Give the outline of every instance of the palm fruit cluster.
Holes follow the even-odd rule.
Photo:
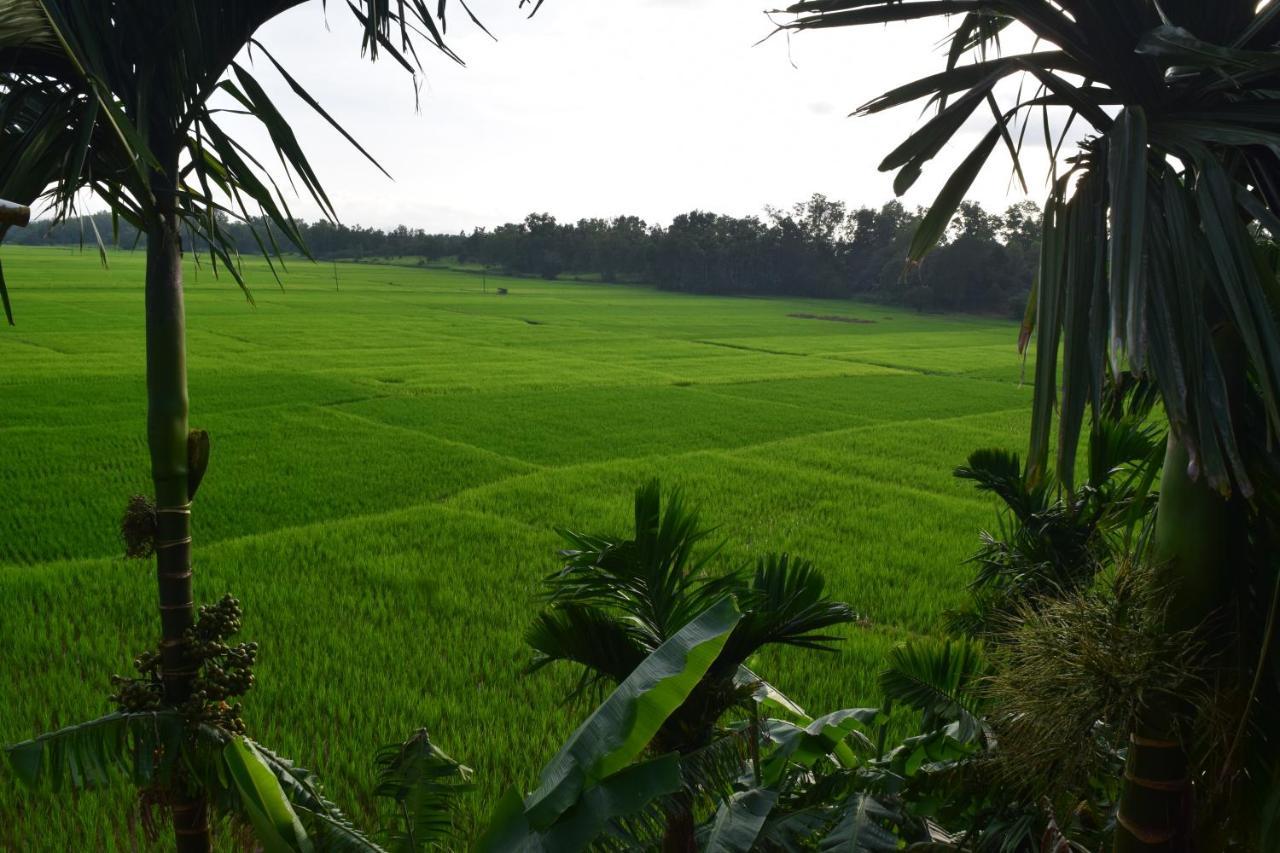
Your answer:
[[[184,635],[184,651],[196,670],[191,695],[178,709],[192,723],[206,723],[236,734],[245,733],[240,704],[228,701],[246,693],[254,683],[252,669],[258,648],[256,643],[229,644],[228,640],[240,631],[242,613],[239,600],[227,594],[218,603],[200,606],[197,621]],[[149,650],[140,654],[133,663],[139,677],[129,678],[113,675],[111,681],[116,690],[112,698],[122,712],[154,711],[163,707],[163,688],[160,674],[161,660],[159,651]]]
[[[110,698],[123,713],[136,713],[159,710],[162,706],[163,689],[159,673],[161,659],[157,650],[144,650],[133,661],[134,668],[140,675],[136,678],[129,678],[115,674],[110,677],[110,681],[116,691]]]
[[[256,642],[230,645],[226,642],[240,630],[242,614],[239,600],[229,594],[216,604],[201,606],[196,624],[188,630],[186,638],[188,656],[200,666],[194,683],[192,695],[181,709],[190,720],[209,723],[236,734],[244,734],[240,704],[227,701],[246,693],[254,683],[252,668],[258,649]]]

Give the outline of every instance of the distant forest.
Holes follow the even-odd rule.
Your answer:
[[[597,276],[604,282],[647,282],[665,290],[728,295],[780,295],[877,300],[926,311],[960,311],[1022,317],[1039,253],[1041,214],[1035,203],[1025,202],[995,214],[970,201],[962,205],[940,247],[918,266],[908,267],[904,261],[921,210],[909,211],[895,200],[879,208],[852,208],[818,194],[787,209],[767,208],[763,216],[735,217],[700,211],[681,214],[665,227],[630,216],[562,223],[546,213],[532,213],[521,222],[454,235],[434,234],[402,226],[389,230],[346,226],[323,221],[300,226],[313,257],[329,259],[419,258],[424,264],[453,260],[460,264],[478,264],[511,274],[545,277]],[[7,240],[22,244],[95,244],[93,225],[107,242],[113,238],[108,214],[51,227],[46,220],[10,234]],[[258,245],[247,225],[230,224],[243,255],[258,253]],[[135,230],[122,224],[116,242],[127,248],[138,242]]]

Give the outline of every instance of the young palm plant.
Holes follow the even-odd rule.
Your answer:
[[[978,490],[996,495],[1002,503],[997,531],[982,533],[982,546],[970,560],[976,567],[972,607],[952,615],[952,629],[993,639],[1007,632],[1011,621],[1027,607],[1087,589],[1101,572],[1126,553],[1141,553],[1150,536],[1155,497],[1151,489],[1163,456],[1164,437],[1155,425],[1143,422],[1141,415],[1097,420],[1091,431],[1087,479],[1068,493],[1048,474],[1034,481],[1027,477],[1017,454],[997,449],[976,450],[954,476],[972,482]]]
[[[563,552],[565,567],[547,579],[549,601],[527,636],[537,654],[532,669],[565,660],[583,667],[579,690],[621,683],[637,666],[687,624],[730,595],[735,599],[742,615],[707,671],[654,735],[651,747],[655,752],[680,754],[688,790],[670,806],[664,850],[694,850],[694,793],[725,783],[716,771],[724,767],[723,756],[739,742],[717,725],[726,712],[759,696],[781,704],[794,705],[745,667],[751,656],[768,644],[828,651],[836,637],[824,631],[857,619],[853,609],[826,596],[823,578],[810,563],[785,555],[761,556],[750,570],[713,571],[710,567],[721,549],[703,546],[710,534],[677,491],[668,495],[664,509],[660,486],[655,480],[637,489],[634,502],[634,532],[631,538],[596,536],[565,530],[559,531],[571,547]]]
[[[261,26],[304,0],[174,0],[160,4],[139,0],[0,0],[0,195],[27,206],[40,199],[50,203],[55,220],[73,216],[81,193],[93,195],[145,235],[147,257],[145,289],[147,424],[154,490],[154,537],[161,630],[157,673],[164,716],[190,702],[200,671],[188,636],[197,622],[192,583],[191,506],[208,458],[208,435],[189,429],[182,271],[184,245],[206,247],[213,270],[227,272],[249,295],[226,223],[235,219],[248,223],[267,257],[280,251],[276,234],[306,250],[285,198],[261,164],[221,122],[227,111],[247,115],[260,122],[292,183],[300,183],[328,216],[335,210],[291,128],[240,56],[249,47],[304,101],[365,153],[253,35]],[[410,0],[353,0],[347,5],[363,27],[362,49],[372,60],[386,55],[413,74],[418,64],[415,42],[421,41],[457,60],[442,38],[447,4]],[[175,761],[166,783],[179,850],[209,850],[207,785]],[[107,726],[116,747],[139,727],[129,722]],[[49,772],[56,772],[57,743],[48,742]],[[10,324],[14,318],[2,279],[0,298]]]
[[[1001,145],[1009,151],[1020,177],[1019,155],[1029,124],[1043,124],[1046,149],[1053,155],[1037,287],[1021,343],[1039,329],[1028,473],[1032,481],[1045,474],[1056,409],[1058,469],[1069,488],[1085,409],[1099,410],[1107,376],[1146,375],[1158,386],[1170,427],[1152,553],[1173,596],[1167,619],[1170,632],[1212,623],[1214,660],[1224,678],[1235,674],[1250,689],[1239,731],[1257,733],[1248,752],[1258,762],[1222,779],[1198,779],[1185,751],[1185,709],[1172,702],[1153,702],[1134,727],[1115,843],[1119,852],[1182,849],[1195,832],[1228,830],[1244,843],[1257,842],[1260,779],[1274,778],[1278,750],[1260,698],[1276,681],[1263,668],[1274,638],[1251,601],[1275,599],[1266,507],[1274,505],[1275,436],[1280,427],[1280,289],[1258,232],[1280,233],[1280,136],[1274,119],[1280,104],[1280,3],[1254,0],[981,0],[810,0],[790,6],[789,30],[816,30],[961,14],[942,71],[885,93],[859,110],[866,115],[924,99],[938,111],[885,159],[880,168],[898,172],[894,188],[903,193],[974,115],[989,111],[993,123],[947,181],[913,241],[909,258],[919,263],[937,242],[978,174]],[[1236,822],[1218,818],[1196,826],[1184,803],[1235,781]],[[999,39],[1019,29],[1036,40],[1031,52],[1002,56]],[[1061,156],[1067,129],[1083,125],[1088,133],[1070,157]]]

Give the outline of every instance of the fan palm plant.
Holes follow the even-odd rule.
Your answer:
[[[82,193],[93,195],[146,236],[145,322],[149,444],[155,496],[155,548],[162,634],[159,670],[165,706],[178,707],[190,698],[195,670],[182,638],[196,620],[192,593],[191,502],[208,460],[208,435],[189,430],[182,273],[183,247],[205,246],[214,271],[229,274],[249,296],[226,222],[247,222],[267,259],[280,252],[277,235],[306,250],[285,197],[262,164],[221,122],[226,111],[250,116],[262,125],[292,184],[300,184],[327,216],[335,210],[294,133],[257,78],[237,57],[252,48],[300,99],[322,115],[365,156],[369,156],[253,35],[263,24],[305,0],[175,0],[159,4],[142,0],[0,0],[0,195],[27,207],[39,199],[50,204],[55,221],[74,215]],[[424,43],[457,61],[443,38],[447,4],[412,0],[352,0],[347,6],[363,27],[361,50],[372,59],[387,56],[413,74],[418,66],[417,44]],[[180,850],[208,850],[209,837],[200,785],[188,785],[189,795],[174,800],[173,815]],[[0,292],[7,320],[14,320],[2,278]],[[0,236],[10,222],[0,219]]]
[[[1274,437],[1280,430],[1280,287],[1258,235],[1280,233],[1280,2],[1252,0],[834,0],[808,0],[790,6],[789,30],[815,30],[960,15],[941,71],[892,90],[860,108],[864,115],[925,99],[937,112],[885,159],[880,168],[897,171],[895,189],[903,193],[973,116],[990,112],[992,124],[947,180],[913,241],[909,259],[919,263],[939,239],[979,172],[1003,145],[1021,178],[1020,153],[1029,128],[1041,124],[1051,161],[1039,276],[1020,345],[1039,330],[1028,473],[1032,481],[1045,475],[1056,412],[1058,469],[1069,488],[1086,408],[1100,409],[1107,378],[1129,373],[1148,377],[1158,386],[1170,427],[1152,549],[1174,598],[1168,616],[1170,631],[1197,626],[1225,608],[1271,597],[1266,507],[1274,505]],[[1192,780],[1183,743],[1182,709],[1156,702],[1134,728],[1116,842],[1119,852],[1169,850],[1186,843],[1190,824],[1184,805]],[[1001,54],[1000,39],[1019,29],[1036,40],[1029,53]],[[1272,636],[1264,631],[1242,668],[1260,673]],[[1082,126],[1088,131],[1073,153],[1063,157],[1066,129]],[[1222,631],[1216,641],[1224,657],[1230,652],[1231,635]],[[1249,701],[1244,712],[1256,714],[1265,703]],[[1275,758],[1274,744],[1253,754]],[[1264,681],[1254,679],[1251,699]]]
[[[559,531],[571,547],[561,552],[566,561],[563,569],[547,578],[549,603],[527,636],[537,655],[531,668],[537,669],[557,661],[569,661],[583,667],[578,690],[621,683],[641,662],[687,624],[727,596],[733,596],[743,614],[721,650],[684,702],[668,716],[653,738],[652,748],[661,753],[674,752],[684,757],[686,769],[702,766],[713,773],[723,746],[717,724],[729,709],[756,696],[795,706],[745,668],[750,657],[767,644],[826,650],[837,637],[823,632],[856,619],[853,609],[826,596],[824,579],[810,563],[785,555],[763,555],[751,570],[713,572],[711,568],[720,548],[703,546],[710,534],[677,490],[668,496],[664,510],[659,482],[652,481],[636,490],[634,505],[634,535],[630,538],[591,535],[565,530]],[[692,792],[671,810],[665,850],[693,849]]]

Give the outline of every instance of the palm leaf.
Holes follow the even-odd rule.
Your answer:
[[[50,786],[56,792],[65,788],[74,791],[104,786],[114,778],[127,777],[140,786],[168,778],[183,752],[183,721],[175,711],[133,714],[113,713],[92,721],[71,726],[5,748],[5,753],[17,777],[26,784]]]
[[[284,197],[273,185],[270,173],[220,127],[209,96],[222,90],[263,127],[282,166],[332,219],[337,215],[299,141],[259,80],[234,59],[250,44],[259,27],[303,0],[264,0],[252,3],[207,3],[196,0],[174,0],[160,13],[146,0],[91,3],[80,0],[8,0],[0,5],[0,193],[27,206],[41,198],[51,202],[56,222],[76,215],[76,200],[86,189],[143,230],[159,227],[151,173],[163,173],[169,179],[181,227],[207,243],[215,274],[226,269],[241,287],[245,285],[235,261],[235,240],[218,214],[247,225],[265,256],[281,254],[274,233],[284,234],[291,246],[307,251]],[[416,42],[425,42],[452,61],[461,61],[443,40],[447,1],[429,5],[421,0],[352,0],[347,6],[362,26],[362,48],[372,60],[385,53],[414,75],[422,68]],[[372,157],[272,55],[262,51],[291,90],[372,162]],[[194,175],[195,181],[176,180],[183,152],[194,152],[180,176]],[[8,305],[7,293],[0,284],[0,301]]]
[[[987,674],[988,666],[980,644],[969,640],[943,640],[930,638],[915,640],[894,648],[889,655],[889,667],[880,675],[880,687],[887,698],[916,709],[925,715],[925,729],[930,729],[939,722],[960,724],[959,739],[966,742],[980,735],[983,729],[981,718],[982,703],[975,692],[978,682]]]
[[[541,613],[526,633],[526,641],[537,653],[528,671],[534,671],[556,661],[571,661],[584,667],[583,679],[578,688],[579,693],[601,678],[617,683],[626,678],[644,658],[649,650],[645,637],[631,622],[616,617],[596,607],[571,603],[562,603]]]
[[[377,755],[378,781],[374,794],[393,801],[397,815],[401,821],[401,830],[392,836],[393,848],[404,853],[415,853],[428,847],[454,844],[461,840],[455,821],[459,796],[474,789],[470,782],[471,770],[455,761],[433,744],[425,730],[420,730],[402,743],[384,747]]]
[[[892,89],[862,109],[872,113],[925,98],[940,110],[893,152],[883,165],[902,168],[895,186],[901,191],[919,177],[920,168],[953,138],[957,121],[981,100],[1006,100],[991,81],[1021,75],[1035,84],[992,113],[995,125],[953,175],[916,237],[911,256],[918,259],[936,245],[955,207],[1014,116],[1041,110],[1051,162],[1039,275],[1018,346],[1025,352],[1033,326],[1039,335],[1028,471],[1032,483],[1045,476],[1056,415],[1059,475],[1071,487],[1075,453],[1087,408],[1099,417],[1103,385],[1128,370],[1149,377],[1159,386],[1176,440],[1190,451],[1193,475],[1205,477],[1218,491],[1253,494],[1251,463],[1240,450],[1247,429],[1280,432],[1280,321],[1274,308],[1275,275],[1260,275],[1253,227],[1277,228],[1280,182],[1276,180],[1280,135],[1275,118],[1280,92],[1280,14],[1275,3],[1122,2],[1117,4],[914,0],[815,0],[790,5],[792,30],[823,30],[962,14],[947,53],[944,70]],[[1248,427],[1234,420],[1225,382],[1233,377],[1216,352],[1225,331],[1239,339],[1267,423]],[[1086,120],[1097,136],[1086,137],[1064,173],[1049,129],[1051,110]],[[1026,28],[1045,49],[1014,57],[991,57],[997,33],[1011,26]]]
[[[552,607],[573,604],[618,611],[634,620],[643,633],[648,649],[654,649],[681,627],[725,595],[735,591],[739,581],[732,575],[712,577],[704,571],[719,549],[714,547],[697,554],[697,549],[711,534],[702,527],[697,511],[687,505],[678,489],[667,495],[664,509],[660,484],[655,480],[642,485],[634,495],[634,535],[630,538],[590,535],[563,529],[558,531],[571,547],[561,552],[567,561],[563,569],[547,579]]]
[[[839,638],[834,635],[818,633],[832,627],[856,621],[858,616],[848,605],[831,599],[826,595],[824,578],[811,562],[784,554],[768,554],[758,559],[749,584],[738,595],[744,615],[723,653],[723,660],[735,668],[766,644],[788,645],[817,650],[831,650],[831,642]]]

